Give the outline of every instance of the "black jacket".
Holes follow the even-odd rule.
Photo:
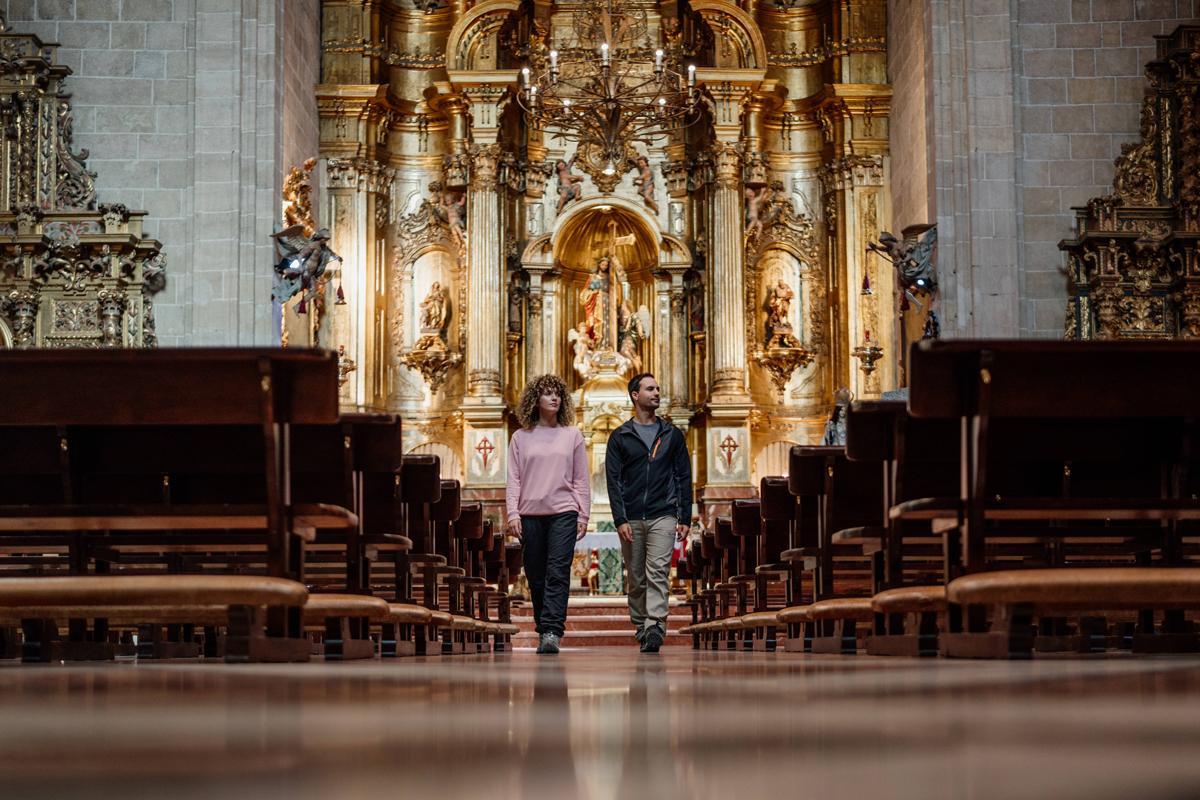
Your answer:
[[[691,463],[684,436],[675,426],[660,418],[654,447],[648,448],[635,429],[631,419],[616,429],[609,437],[606,452],[606,472],[608,492],[614,524],[618,526],[630,520],[650,520],[671,515],[680,523],[686,524],[691,520],[692,488]]]

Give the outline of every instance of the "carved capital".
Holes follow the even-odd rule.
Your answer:
[[[712,147],[715,169],[715,181],[719,187],[736,191],[741,188],[741,175],[742,153],[741,148],[737,145],[717,141]]]
[[[489,144],[487,145],[476,145],[472,147],[470,152],[471,164],[470,187],[472,191],[496,191],[499,178],[499,169],[502,150],[500,144]]]
[[[664,177],[668,193],[672,197],[685,197],[689,189],[689,165],[684,161],[670,161],[661,164],[661,171]]]

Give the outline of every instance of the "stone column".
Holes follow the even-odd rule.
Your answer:
[[[470,151],[472,162],[467,204],[468,208],[468,307],[467,374],[469,395],[479,398],[500,397],[501,330],[501,276],[503,271],[497,176],[500,148],[499,144],[475,145]]]
[[[712,244],[710,272],[712,276],[710,346],[713,379],[712,390],[714,402],[746,400],[745,284],[744,280],[743,208],[740,149],[729,142],[718,142],[714,147],[716,173],[712,204],[713,214],[711,229]]]
[[[682,410],[686,407],[688,398],[688,366],[690,346],[688,340],[687,311],[687,297],[682,284],[682,276],[673,275],[670,297],[670,341],[671,345],[670,380],[670,393],[671,407]]]

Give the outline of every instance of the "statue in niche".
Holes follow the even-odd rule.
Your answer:
[[[325,228],[320,228],[310,237],[304,236],[303,225],[297,224],[271,234],[275,244],[277,260],[275,267],[275,284],[271,298],[280,303],[285,303],[297,294],[301,294],[301,300],[296,310],[299,315],[307,313],[307,304],[325,285],[321,279],[331,261],[335,260],[341,263],[343,259],[328,247],[330,232]]]
[[[440,335],[445,328],[448,317],[448,298],[445,290],[438,281],[435,281],[424,299],[419,303],[422,334],[432,333]]]
[[[596,350],[615,350],[617,343],[618,321],[618,309],[629,292],[627,279],[618,259],[608,256],[602,256],[580,295],[580,304],[584,311],[586,331]]]
[[[780,347],[791,348],[800,346],[793,333],[793,329],[789,317],[791,303],[794,298],[794,290],[781,278],[774,287],[768,290],[766,306],[768,313],[767,329],[768,335],[767,348]]]
[[[559,160],[556,163],[559,196],[555,213],[560,215],[568,203],[579,200],[582,194],[583,177],[572,174],[571,170],[577,157],[573,156],[569,161]]]
[[[647,156],[639,156],[635,161],[638,171],[638,175],[633,182],[644,202],[653,212],[657,217],[659,210],[655,196],[656,192],[653,174]]]

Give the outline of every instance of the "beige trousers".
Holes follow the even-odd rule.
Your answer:
[[[659,626],[665,635],[669,605],[669,574],[677,521],[674,517],[667,516],[645,521],[629,520],[633,536],[632,543],[622,541],[622,552],[628,576],[628,600],[631,620],[639,635],[652,626]]]

